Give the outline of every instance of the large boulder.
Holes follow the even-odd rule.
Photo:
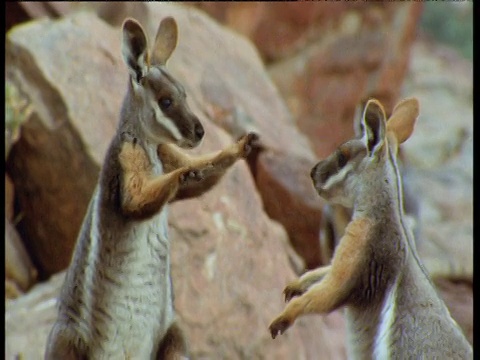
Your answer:
[[[191,5],[202,9],[218,20],[250,38],[257,47],[268,65],[269,73],[289,107],[299,128],[310,140],[318,157],[326,157],[336,146],[352,136],[352,122],[355,109],[358,104],[371,96],[382,100],[388,112],[399,98],[402,83],[408,68],[410,48],[415,38],[417,25],[423,5],[417,2],[378,2],[366,3],[345,2],[327,3],[323,2],[239,3],[224,3],[220,5],[207,2],[191,3]]]
[[[69,18],[54,25],[48,20],[31,23],[13,30],[7,35],[6,75],[28,99],[32,108],[29,118],[22,126],[22,135],[10,152],[7,162],[7,170],[16,188],[16,198],[22,217],[18,228],[42,276],[47,276],[65,268],[69,263],[76,237],[97,178],[103,157],[118,120],[122,92],[125,88],[125,70],[118,56],[113,56],[119,49],[119,36],[107,25],[99,21],[85,29],[73,19]]]

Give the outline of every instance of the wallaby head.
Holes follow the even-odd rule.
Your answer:
[[[192,113],[187,104],[185,91],[182,85],[169,74],[166,68],[166,64],[177,44],[177,26],[174,18],[168,17],[161,21],[151,53],[149,52],[147,37],[141,25],[135,19],[126,19],[123,24],[122,56],[128,68],[130,76],[130,100],[134,102],[128,109],[130,115],[139,125],[146,138],[158,143],[173,143],[184,148],[192,148],[198,145],[204,136],[204,129],[197,117]]]
[[[315,187],[320,196],[333,203],[345,206],[349,208],[353,207],[358,193],[362,184],[367,184],[377,181],[379,172],[384,170],[385,164],[389,162],[389,151],[395,156],[398,149],[398,145],[408,139],[411,134],[418,115],[418,101],[412,98],[403,100],[397,105],[387,123],[385,112],[380,102],[374,99],[369,100],[366,105],[358,128],[359,136],[340,145],[335,152],[326,159],[318,163],[311,171],[311,176]]]

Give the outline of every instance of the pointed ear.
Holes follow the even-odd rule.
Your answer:
[[[122,54],[124,62],[125,62],[132,77],[134,79],[138,82],[146,73],[149,65],[148,61],[148,48],[146,35],[141,25],[135,19],[126,19],[123,24]]]
[[[419,101],[415,98],[407,98],[402,101],[396,105],[390,117],[387,122],[387,133],[391,134],[396,137],[398,144],[402,143],[408,139],[411,135],[414,129],[415,124],[419,114]]]
[[[152,64],[165,65],[167,61],[176,47],[177,43],[178,31],[176,21],[171,17],[167,17],[161,21],[157,33],[152,53]]]
[[[355,109],[353,124],[354,128],[354,135],[357,137],[361,137],[363,133],[363,126],[362,122],[363,118],[363,110],[365,106],[365,102],[362,101]]]
[[[386,119],[385,112],[379,100],[371,99],[366,104],[361,123],[363,132],[362,136],[365,142],[368,151],[370,155],[373,155],[379,151],[383,146],[385,142],[386,128]]]

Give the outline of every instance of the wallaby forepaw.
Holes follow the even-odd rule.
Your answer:
[[[194,183],[197,183],[203,180],[204,178],[203,174],[201,170],[193,169],[191,169],[184,172],[180,175],[180,185],[186,185]]]
[[[291,326],[291,322],[286,318],[285,319],[282,315],[272,322],[269,328],[272,338],[275,339],[278,334],[282,334]]]
[[[289,302],[293,297],[302,295],[305,291],[307,289],[304,289],[298,281],[293,281],[293,282],[287,285],[284,290],[283,293],[285,297],[285,302]]]
[[[259,146],[259,138],[258,134],[252,132],[245,135],[239,140],[240,150],[240,156],[245,158],[246,157],[251,153],[252,149]]]

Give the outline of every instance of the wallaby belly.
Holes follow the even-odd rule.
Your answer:
[[[84,245],[88,241],[88,247],[79,243],[78,256],[78,265],[72,269],[66,282],[70,288],[64,289],[60,309],[67,312],[67,318],[73,318],[74,326],[81,340],[86,346],[89,358],[98,359],[153,358],[157,347],[174,318],[170,273],[169,246],[167,230],[167,211],[165,207],[159,214],[148,220],[126,224],[106,224],[94,218],[86,221],[82,229]],[[98,202],[93,199],[87,217],[98,213]]]

